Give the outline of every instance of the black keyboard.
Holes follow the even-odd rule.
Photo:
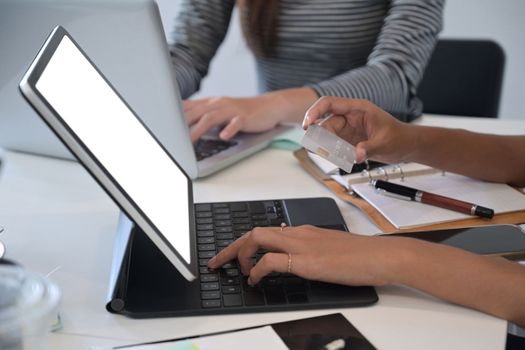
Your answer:
[[[278,226],[285,221],[281,201],[263,201],[257,202],[218,203],[212,204],[195,204],[199,266],[199,272],[201,295],[201,304],[203,308],[237,307],[304,303],[308,302],[307,290],[310,282],[290,274],[273,273],[267,276],[253,288],[247,284],[247,278],[242,275],[237,261],[231,261],[218,270],[212,271],[207,268],[208,260],[235,240],[254,227]],[[254,263],[264,255],[264,251],[259,251],[254,258]]]
[[[237,144],[237,142],[231,141],[224,141],[219,139],[215,139],[201,138],[195,143],[194,147],[197,159],[199,161],[206,158],[225,150]]]

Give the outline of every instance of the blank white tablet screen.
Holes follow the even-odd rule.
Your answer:
[[[130,110],[66,35],[65,35],[36,84],[37,89],[84,144],[150,221],[187,262],[190,263],[190,247],[188,187],[188,180],[168,155],[142,125]]]

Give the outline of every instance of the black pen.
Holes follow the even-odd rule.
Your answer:
[[[474,215],[485,218],[492,218],[494,215],[494,210],[486,207],[463,201],[447,197],[424,191],[393,183],[381,180],[374,180],[370,183],[377,189],[386,191],[385,192],[394,194],[410,200],[419,202],[459,212],[471,215]]]

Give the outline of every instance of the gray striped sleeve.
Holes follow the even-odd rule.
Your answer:
[[[402,119],[406,118],[407,113],[412,116],[421,114],[422,104],[415,98],[416,90],[437,40],[437,36],[442,27],[442,11],[444,4],[444,0],[393,0],[374,48],[368,58],[366,65],[346,72],[335,77],[310,86],[321,96],[327,95],[367,99]]]
[[[181,9],[175,21],[175,26],[172,36],[175,42],[169,46],[175,73],[183,100],[199,90],[201,80],[207,75],[210,62],[224,38],[227,32],[235,0],[184,0],[181,5]]]

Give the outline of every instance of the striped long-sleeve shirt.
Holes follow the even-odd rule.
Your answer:
[[[374,1],[354,0],[280,0],[276,32],[276,46],[269,57],[255,56],[259,82],[261,92],[304,86],[312,87],[319,96],[337,96],[366,99],[406,121],[421,114],[422,105],[416,95],[416,91],[441,29],[444,0],[378,0]],[[230,22],[235,0],[185,0],[176,22],[171,52],[175,71],[183,97],[187,97],[199,89],[201,79],[207,74],[210,62],[224,38]]]

